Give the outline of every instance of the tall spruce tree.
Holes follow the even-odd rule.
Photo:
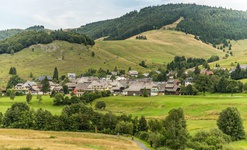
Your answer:
[[[148,127],[147,122],[144,116],[141,116],[140,120],[139,121],[138,127],[138,131],[148,131]]]
[[[56,66],[54,69],[53,77],[53,81],[54,80],[58,81],[59,77],[58,78],[59,74],[58,76],[58,70]]]
[[[44,93],[46,93],[50,91],[50,86],[49,81],[45,75],[44,81],[43,79],[42,83],[41,81],[42,85],[41,91]]]
[[[32,94],[30,92],[26,95],[26,99],[27,103],[31,103],[30,102],[32,99]]]
[[[199,75],[201,70],[200,70],[198,66],[196,66],[194,71],[195,75]]]

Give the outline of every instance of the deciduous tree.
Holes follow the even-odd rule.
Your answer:
[[[245,138],[245,133],[242,119],[241,118],[240,114],[237,108],[233,107],[228,107],[221,112],[219,117],[217,121],[218,128],[224,133],[230,136],[233,141],[237,141]]]

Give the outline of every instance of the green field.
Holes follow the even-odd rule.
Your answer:
[[[42,101],[43,102],[39,103],[37,98],[36,100],[36,95],[35,97],[34,95],[31,101],[28,105],[29,105],[31,109],[38,110],[36,109],[42,108],[42,109],[50,111],[52,114],[56,115],[60,115],[62,111],[63,107],[64,106],[53,106],[53,98],[50,98],[50,96],[42,96]],[[8,97],[1,97],[0,100],[0,112],[5,113],[7,109],[11,107],[11,105],[12,105],[17,102],[26,102],[26,96],[16,96],[14,100],[10,100],[10,98]]]
[[[123,97],[119,96],[115,97],[103,98],[96,101],[104,100],[106,103],[106,111],[110,111],[116,114],[131,114],[134,116],[144,116],[149,119],[154,118],[162,119],[166,117],[171,109],[181,107],[184,111],[188,126],[188,130],[192,132],[203,129],[208,129],[212,128],[217,127],[216,122],[220,112],[224,109],[228,107],[237,107],[240,112],[243,119],[247,132],[247,109],[246,111],[247,103],[247,95],[244,94],[234,95],[231,98],[230,94],[208,94],[208,96],[164,96],[144,98],[145,97]]]
[[[95,103],[102,100],[106,102],[106,110],[100,112],[105,113],[110,111],[118,115],[124,114],[136,116],[144,116],[149,119],[155,118],[159,119],[163,119],[167,116],[169,111],[174,108],[183,108],[188,125],[188,129],[192,132],[202,129],[208,129],[216,126],[216,121],[218,117],[220,112],[224,109],[228,107],[237,107],[240,112],[247,130],[247,94],[234,94],[232,98],[230,94],[206,94],[206,96],[162,96],[143,98],[145,97],[135,97],[115,96],[105,98],[101,98],[93,102],[92,106],[94,107]],[[63,106],[53,106],[53,99],[48,96],[43,96],[40,104],[34,95],[30,104],[28,104],[32,109],[36,110],[40,108],[47,110],[56,115],[60,115],[63,108]],[[10,106],[16,102],[26,102],[25,96],[16,96],[15,100],[12,100],[8,97],[4,97],[0,98],[0,112],[4,113]]]
[[[99,100],[94,101],[92,106],[94,107],[95,103],[102,100],[106,102],[106,110],[100,113],[105,113],[110,111],[118,115],[124,114],[128,115],[131,114],[139,117],[143,115],[148,119],[156,118],[157,119],[163,119],[167,116],[169,111],[174,108],[183,108],[187,123],[187,128],[192,136],[195,133],[200,130],[208,130],[213,128],[217,128],[216,121],[218,117],[220,112],[224,109],[228,107],[237,107],[240,113],[244,124],[245,130],[247,133],[247,94],[234,94],[232,98],[230,94],[211,94],[207,93],[206,96],[162,96],[143,98],[145,97],[129,97],[119,96],[97,99]],[[60,115],[63,107],[53,106],[53,99],[43,95],[43,99],[42,103],[38,103],[38,101],[34,95],[33,99],[29,105],[32,109],[37,110],[38,108],[42,108],[51,112],[56,115]],[[11,100],[7,97],[0,98],[0,112],[5,112],[13,103],[18,102],[25,102],[25,95],[20,97],[16,97],[15,100]],[[241,141],[232,143],[226,146],[231,148],[237,150],[242,148],[244,149],[247,145],[247,141],[243,140]]]

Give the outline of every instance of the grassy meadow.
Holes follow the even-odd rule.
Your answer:
[[[105,113],[110,111],[117,115],[125,114],[128,115],[130,114],[134,116],[144,116],[149,119],[155,118],[159,119],[163,119],[167,116],[169,111],[174,108],[183,108],[184,112],[187,122],[188,126],[188,130],[192,132],[203,129],[208,129],[216,126],[216,121],[218,117],[220,112],[224,109],[228,107],[237,107],[240,112],[247,130],[247,94],[234,94],[232,98],[230,94],[209,94],[209,93],[204,96],[200,95],[196,96],[164,96],[150,97],[146,98],[137,96],[136,97],[132,96],[131,97],[125,96],[114,96],[105,98],[101,98],[93,102],[92,107],[94,108],[96,102],[102,100],[106,102],[106,110],[99,112]],[[40,108],[50,111],[53,115],[60,115],[64,106],[53,106],[53,99],[48,96],[43,96],[40,104],[34,95],[30,104],[28,104],[32,109],[36,110]],[[5,113],[9,107],[16,102],[26,102],[25,96],[16,96],[14,101],[7,97],[0,97],[0,112]]]
[[[89,133],[67,132],[36,131],[30,130],[8,129],[0,129],[0,139],[1,137],[0,148],[2,150],[17,150],[21,148],[41,149],[48,150],[64,150],[68,149],[75,150],[96,150],[94,149],[101,150],[141,150],[138,145],[129,139],[115,136],[111,135],[97,134]]]
[[[167,116],[169,111],[174,108],[179,108],[179,107],[183,108],[185,116],[187,121],[188,129],[191,133],[203,129],[208,129],[212,128],[217,127],[216,122],[220,112],[224,109],[228,107],[237,107],[240,112],[243,119],[246,131],[247,131],[247,94],[236,94],[231,97],[230,94],[209,94],[205,96],[162,96],[145,98],[143,97],[125,97],[119,96],[99,99],[95,102],[102,100],[106,102],[106,111],[110,111],[116,114],[131,114],[134,116],[144,116],[150,119],[154,118],[163,119]]]
[[[245,129],[247,133],[247,94],[244,93],[240,94],[234,94],[232,98],[230,94],[214,94],[206,93],[206,96],[199,95],[197,96],[164,96],[150,97],[146,98],[137,96],[136,97],[118,96],[114,96],[105,98],[101,98],[93,102],[92,106],[94,107],[95,103],[102,100],[106,102],[106,110],[99,112],[105,113],[110,111],[118,115],[125,114],[139,117],[143,115],[148,119],[156,118],[157,119],[163,119],[167,116],[169,111],[174,108],[183,108],[187,123],[187,128],[192,136],[194,134],[200,130],[208,130],[213,128],[217,128],[216,121],[221,111],[228,107],[237,107],[242,117]],[[139,149],[137,146],[127,139],[119,139],[114,136],[102,135],[96,135],[88,133],[78,133],[56,132],[45,132],[25,130],[17,130],[1,129],[0,132],[1,141],[0,145],[0,149],[15,149],[21,147],[30,147],[34,149],[40,148],[51,149],[56,146],[61,149],[65,147],[71,146],[75,149],[120,149],[117,144],[108,147],[112,141],[117,141],[126,146],[121,146],[123,149],[132,145],[132,149]],[[51,112],[59,116],[63,108],[64,107],[53,106],[53,99],[48,96],[42,96],[43,100],[40,104],[34,95],[34,97],[29,105],[32,109],[37,110],[38,108],[42,108]],[[7,97],[0,98],[0,112],[5,112],[14,102],[25,102],[25,96],[15,97],[15,100],[11,100]],[[231,147],[229,148],[238,150],[247,148],[247,140],[241,140],[243,141],[234,142],[226,145],[226,147]],[[48,143],[49,147],[43,144],[37,144],[37,141],[44,143]],[[6,144],[10,141],[14,141],[13,144]],[[103,137],[103,141],[99,139]]]
[[[31,109],[38,110],[36,109],[42,108],[42,109],[50,111],[52,114],[56,115],[60,115],[62,111],[63,107],[64,106],[53,106],[53,98],[50,98],[50,96],[42,96],[42,100],[40,104],[37,98],[36,100],[36,96],[33,96],[31,102],[27,105],[29,105]],[[5,113],[7,109],[11,107],[11,105],[12,105],[17,102],[26,102],[26,96],[16,96],[14,100],[10,100],[10,98],[8,97],[1,97],[0,100],[0,112]]]

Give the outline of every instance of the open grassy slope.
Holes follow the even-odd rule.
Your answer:
[[[68,149],[75,150],[95,150],[93,149],[102,150],[141,150],[138,145],[129,139],[119,137],[110,135],[98,134],[86,133],[64,132],[54,132],[38,131],[28,130],[6,129],[0,129],[0,139],[1,137],[0,148],[2,150],[14,150],[22,148],[40,149],[49,150],[64,150]]]
[[[16,67],[18,75],[27,80],[32,80],[29,77],[31,71],[35,78],[39,77],[41,75],[48,75],[52,76],[54,68],[57,67],[59,72],[59,76],[66,74],[70,72],[74,72],[78,75],[83,73],[90,68],[98,69],[101,67],[105,69],[113,70],[116,65],[121,69],[125,69],[127,70],[130,65],[135,69],[140,70],[146,70],[130,61],[124,59],[106,51],[96,48],[97,46],[94,47],[95,55],[93,58],[91,55],[92,49],[78,44],[71,44],[67,42],[56,41],[51,44],[45,45],[36,45],[32,46],[12,55],[6,54],[0,55],[0,63],[2,67],[0,67],[0,80],[2,81],[2,85],[5,85],[9,78],[8,72],[10,67]],[[34,52],[32,52],[32,48],[34,48]]]
[[[206,59],[213,55],[217,55],[221,57],[225,54],[209,45],[203,43],[194,39],[194,36],[180,32],[168,30],[154,30],[146,32],[139,34],[147,37],[147,40],[137,40],[133,37],[126,40],[114,41],[97,41],[96,46],[92,49],[101,49],[109,52],[130,61],[138,64],[145,59],[147,66],[156,68],[172,61],[175,56],[184,56],[188,58],[190,57],[195,58],[204,58]]]
[[[220,64],[221,66],[222,67],[230,69],[231,68],[235,67],[237,64],[238,63],[243,64],[247,64],[247,40],[241,40],[237,41],[231,41],[232,47],[233,56],[228,57],[230,58],[224,59],[223,59],[214,63],[211,64],[211,66],[215,66],[216,63]],[[232,65],[233,63],[233,67]]]

